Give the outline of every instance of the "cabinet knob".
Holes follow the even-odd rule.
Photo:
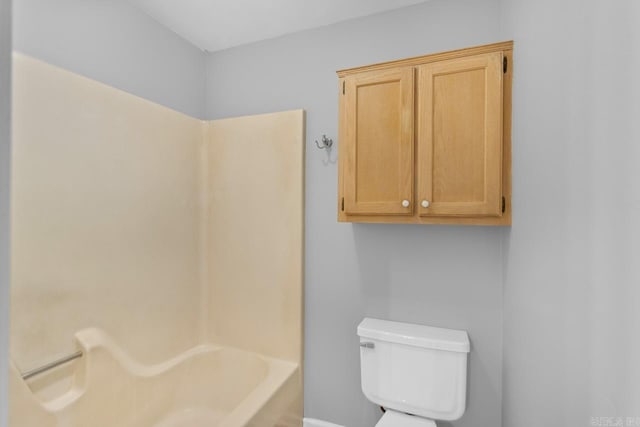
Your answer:
[[[430,206],[430,202],[427,200],[422,200],[421,205],[424,208],[428,208]]]
[[[410,206],[410,201],[405,199],[405,200],[402,201],[402,206],[406,208]]]

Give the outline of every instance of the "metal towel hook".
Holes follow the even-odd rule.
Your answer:
[[[321,145],[316,139],[315,142],[316,146],[320,149],[329,149],[331,148],[333,144],[333,140],[329,138],[325,135],[323,135],[321,141],[322,141]]]

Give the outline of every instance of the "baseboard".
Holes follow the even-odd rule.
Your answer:
[[[303,423],[303,427],[344,427],[339,425],[319,420],[307,418],[304,418]]]

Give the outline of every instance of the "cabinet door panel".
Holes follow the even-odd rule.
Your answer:
[[[500,216],[502,210],[502,54],[499,52],[419,66],[418,166],[418,197],[420,216]],[[427,208],[420,206],[423,200],[429,201]]]
[[[345,210],[347,214],[381,214],[408,215],[412,213],[413,175],[414,68],[401,68],[390,70],[365,73],[347,78],[345,98],[346,120],[346,159],[344,172],[345,198]],[[409,206],[402,206],[405,200],[409,201]]]

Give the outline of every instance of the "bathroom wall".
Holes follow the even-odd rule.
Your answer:
[[[198,118],[203,118],[205,105],[203,88],[205,83],[204,53],[125,1],[83,0],[21,0],[14,3],[14,48],[18,51],[169,107]]]
[[[302,342],[304,234],[304,110],[291,111],[212,121],[208,125],[206,206],[207,210],[207,251],[208,299],[206,333],[209,341],[264,354],[276,358],[302,363]]]
[[[305,114],[303,110],[296,110],[212,121],[208,125],[206,156],[206,182],[207,232],[206,268],[208,280],[202,299],[208,303],[204,310],[207,341],[255,352],[279,359],[295,362],[300,367],[292,393],[288,393],[286,425],[299,426],[302,421],[303,306],[304,246],[304,151]]]
[[[8,423],[7,415],[8,409],[8,377],[9,309],[9,301],[10,275],[9,268],[10,260],[9,225],[11,158],[10,150],[11,144],[11,85],[10,81],[11,71],[11,0],[0,0],[0,427],[7,427]]]
[[[200,121],[129,94],[25,56],[14,55],[13,105],[12,260],[11,357],[22,371],[73,351],[73,334],[84,327],[103,328],[133,357],[143,363],[161,362],[200,342],[200,259],[202,214],[199,161],[202,149],[203,125]]]
[[[305,416],[330,421],[351,427],[371,427],[381,414],[380,409],[367,401],[360,390],[359,351],[356,326],[363,317],[369,316],[469,330],[472,341],[468,409],[463,419],[443,426],[499,426],[501,418],[502,382],[502,228],[468,227],[343,224],[337,222],[336,197],[337,187],[336,150],[327,158],[326,153],[315,148],[313,142],[325,133],[337,141],[338,88],[335,71],[340,68],[504,40],[500,30],[500,2],[492,0],[433,0],[420,5],[210,54],[207,61],[207,98],[209,119],[301,108],[307,111],[306,193],[306,237]]]
[[[515,39],[513,118],[514,221],[505,241],[504,324],[504,427],[561,426],[631,426],[640,424],[640,343],[637,336],[640,329],[640,169],[637,164],[640,157],[640,87],[637,77],[640,73],[640,2],[630,0],[603,2],[592,0],[536,1],[512,0],[503,2],[504,38]]]

